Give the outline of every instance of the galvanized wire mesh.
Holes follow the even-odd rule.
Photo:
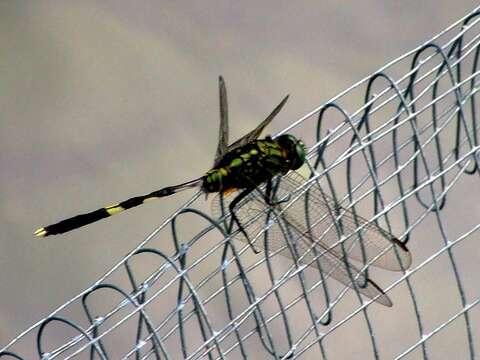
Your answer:
[[[24,359],[38,357],[43,359],[98,358],[105,359],[222,358],[311,358],[338,359],[355,354],[355,358],[474,358],[480,342],[480,288],[475,277],[478,270],[480,215],[478,210],[480,149],[475,96],[480,87],[477,83],[480,42],[480,11],[476,10],[426,43],[398,58],[311,112],[284,130],[301,136],[309,146],[308,167],[304,186],[291,190],[308,206],[307,187],[315,185],[332,199],[331,210],[343,208],[381,225],[385,230],[396,235],[412,252],[414,260],[411,268],[390,273],[369,268],[372,262],[361,262],[362,276],[376,280],[394,303],[393,308],[386,308],[360,295],[358,287],[353,290],[330,279],[319,267],[306,267],[293,255],[289,257],[254,255],[247,245],[235,240],[236,234],[230,234],[224,220],[203,212],[204,201],[198,194],[168,219],[99,280],[14,339],[1,350],[0,358]],[[268,231],[269,223],[264,221],[258,231]],[[315,254],[314,260],[321,260],[323,254]]]

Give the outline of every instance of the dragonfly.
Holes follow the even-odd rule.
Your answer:
[[[312,224],[307,224],[305,210],[300,209],[300,202],[290,203],[284,199],[278,200],[280,193],[288,194],[300,188],[304,180],[296,171],[306,162],[307,151],[303,141],[290,134],[284,134],[274,138],[267,136],[263,139],[259,139],[262,132],[282,109],[288,99],[288,94],[257,127],[236,141],[229,145],[229,127],[227,93],[224,79],[219,76],[220,116],[219,137],[213,167],[200,177],[174,186],[170,186],[83,214],[78,215],[38,229],[33,233],[39,237],[61,234],[84,226],[140,205],[149,200],[169,196],[189,188],[199,188],[204,192],[221,194],[212,202],[214,214],[226,204],[232,220],[231,225],[236,224],[242,241],[246,241],[255,253],[260,253],[262,248],[251,242],[262,226],[264,228],[270,209],[281,216],[274,216],[274,223],[268,230],[266,240],[269,253],[277,251],[284,256],[297,259],[310,267],[320,268],[327,276],[335,279],[386,306],[392,306],[392,302],[379,286],[369,278],[350,261],[373,261],[372,265],[395,271],[409,267],[411,263],[410,253],[403,243],[377,225],[366,220],[339,206],[318,188],[309,189]],[[332,231],[337,223],[349,231],[351,237],[339,244],[335,244],[335,239],[340,239],[338,232]],[[247,227],[243,225],[251,218],[259,215],[264,218]],[[292,236],[286,236],[281,228],[285,224]],[[332,209],[343,214],[340,219],[331,214]],[[274,179],[279,179],[279,185],[274,189]],[[291,251],[288,245],[295,247],[295,253]],[[259,189],[265,184],[265,192]]]

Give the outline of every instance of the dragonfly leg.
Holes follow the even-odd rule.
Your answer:
[[[254,190],[254,188],[247,188],[242,192],[230,203],[229,208],[230,213],[232,218],[232,222],[231,225],[232,225],[234,221],[237,225],[239,229],[246,238],[248,243],[255,254],[257,254],[261,252],[255,248],[249,237],[235,213],[234,209],[237,204]],[[231,227],[230,225],[230,229],[231,231]]]
[[[290,194],[283,200],[274,201],[273,195],[272,194],[272,190],[273,186],[272,179],[269,179],[266,184],[266,192],[265,194],[261,193],[267,205],[272,206],[280,205],[281,204],[289,201],[290,199]]]

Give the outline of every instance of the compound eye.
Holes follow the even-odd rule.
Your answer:
[[[296,145],[296,151],[299,156],[303,159],[305,159],[306,155],[306,152],[304,144],[302,142],[298,142]]]
[[[292,165],[292,170],[296,170],[304,164],[306,157],[306,152],[305,147],[301,141],[297,141],[295,145],[295,158]]]

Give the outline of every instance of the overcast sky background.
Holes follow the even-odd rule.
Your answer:
[[[39,240],[31,235],[37,227],[139,194],[197,177],[210,167],[215,150],[218,124],[218,74],[225,76],[229,93],[231,141],[255,126],[288,92],[291,96],[287,105],[268,130],[273,134],[386,63],[430,38],[475,7],[476,1],[321,1],[244,1],[240,2],[212,1],[84,1],[80,2],[66,1],[1,1],[0,6],[0,228],[0,346],[86,287],[106,271],[192,194],[182,194],[65,235]],[[479,190],[472,185],[470,191],[473,199],[479,199]]]

